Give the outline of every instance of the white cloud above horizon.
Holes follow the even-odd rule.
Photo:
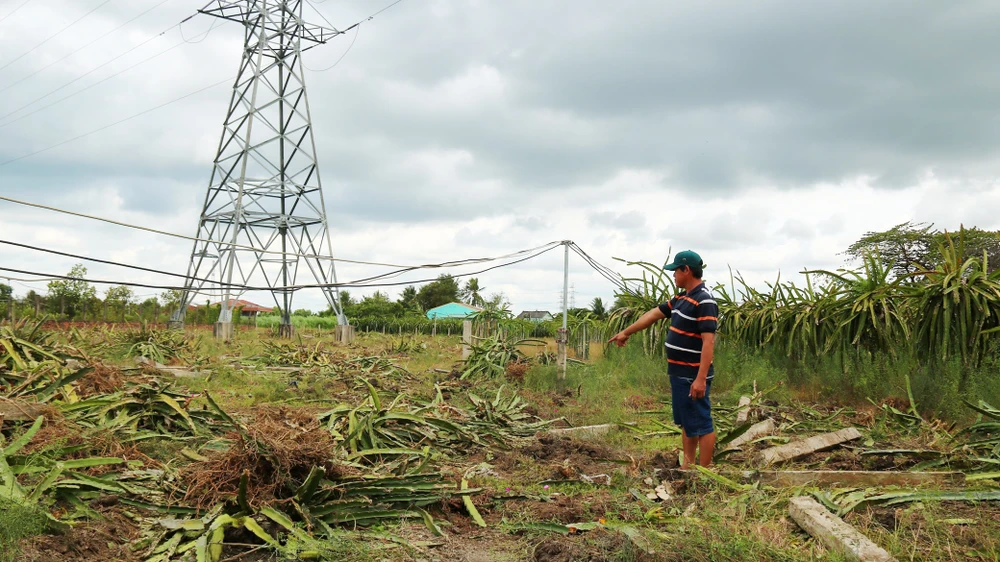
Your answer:
[[[730,266],[754,285],[809,269],[842,267],[846,247],[865,233],[913,220],[955,230],[960,224],[1000,230],[1000,128],[995,127],[1000,81],[989,70],[1000,56],[1000,36],[992,27],[1000,7],[986,2],[957,5],[921,2],[905,7],[815,5],[812,10],[792,2],[710,2],[691,7],[629,0],[614,8],[604,2],[492,3],[467,0],[410,1],[363,23],[354,46],[334,69],[305,73],[336,257],[407,265],[503,254],[555,240],[572,239],[599,261],[630,276],[614,258],[660,262],[671,250],[694,249],[708,262],[707,281],[728,283]],[[183,40],[176,29],[32,105],[26,105],[164,30],[201,6],[196,0],[167,3],[64,61],[25,77],[158,3],[153,0],[113,1],[0,72],[0,133],[0,163],[35,152],[193,92],[235,74],[243,36],[237,24],[221,21],[201,42],[182,45],[140,64]],[[194,234],[229,94],[225,84],[51,150],[0,166],[0,194],[183,234]],[[0,239],[179,272],[186,270],[191,243],[0,201]],[[532,261],[478,275],[487,293],[503,289],[517,310],[556,309],[562,282],[563,252],[554,251]],[[0,67],[100,3],[38,0],[0,23]],[[19,269],[65,274],[76,260],[0,245],[0,263]],[[578,305],[613,297],[613,286],[571,254],[571,278]],[[389,2],[365,1],[316,5],[327,18],[343,27],[380,9]],[[353,31],[305,54],[308,68],[329,68],[353,40]],[[87,263],[91,277],[170,284],[170,278]],[[340,281],[381,273],[384,268],[346,264],[337,267]],[[188,40],[211,27],[211,19],[201,15],[183,26]],[[32,115],[24,115],[137,63],[136,67]],[[324,308],[317,291],[296,295],[295,308]],[[441,271],[432,270],[400,279],[434,277]],[[13,283],[17,294],[31,285]]]

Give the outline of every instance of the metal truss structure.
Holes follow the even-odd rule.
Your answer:
[[[342,326],[347,324],[336,290],[328,285],[337,281],[301,59],[302,52],[341,33],[337,30],[305,23],[302,17],[303,0],[215,0],[199,12],[245,25],[245,44],[199,224],[197,239],[191,254],[186,289],[171,323],[183,326],[185,313],[196,294],[219,294],[222,304],[219,323],[232,322],[232,300],[241,294],[240,286],[252,286],[251,280],[263,278],[282,314],[282,327],[290,334],[290,311],[299,269],[303,261],[317,284],[324,285],[323,292]],[[219,279],[218,287],[204,281],[208,279]]]

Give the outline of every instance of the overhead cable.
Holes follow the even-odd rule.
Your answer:
[[[175,49],[187,43],[183,40],[174,45],[121,70],[101,79],[55,101],[3,123],[0,126],[2,128],[45,110],[78,95],[114,78],[132,69],[142,65]],[[2,116],[0,118],[3,119],[31,106],[66,86],[86,76],[100,68],[96,67],[90,71],[68,82],[59,88]],[[117,123],[108,126],[112,126]]]
[[[33,152],[9,159],[0,163],[0,167],[34,156],[94,134],[149,113],[183,100],[233,80],[233,78],[228,78],[223,80],[209,85],[192,92],[114,122],[109,124],[38,150]],[[7,124],[3,124],[1,128]]]
[[[4,64],[5,65],[0,66],[0,70],[4,69],[40,47],[52,39],[56,37],[91,14],[111,1],[112,0],[106,0],[80,17],[25,52]]]
[[[409,285],[435,281],[436,278],[422,279],[388,283],[360,283],[356,281],[337,283],[325,283],[294,285],[274,287],[237,286],[245,292],[254,291],[296,291],[304,289],[316,289],[385,287]],[[120,281],[90,279],[4,267],[0,267],[0,271],[7,271],[20,274],[36,276],[59,280],[82,281],[89,283],[114,285],[164,290],[190,291],[187,287]],[[557,244],[540,251],[519,259],[473,272],[452,275],[453,278],[458,278],[477,275],[490,271],[524,262],[544,254],[559,246]]]
[[[0,195],[0,200],[31,207],[111,224],[194,242],[206,242],[229,248],[252,251],[264,254],[295,256],[302,258],[313,259],[364,265],[399,268],[413,268],[454,267],[461,264],[454,262],[441,264],[405,265],[336,258],[331,256],[303,254],[294,252],[285,252],[226,242],[198,238],[151,228],[86,214],[41,204],[24,201]],[[463,260],[464,263],[474,263],[505,258],[502,256],[494,258],[479,258],[468,260]],[[549,246],[547,244],[539,247]]]
[[[100,69],[158,38],[196,16],[197,12],[177,23],[150,37],[108,61],[71,80],[28,103],[0,117],[2,119],[14,114],[44,99],[70,85],[82,79]],[[170,48],[140,62],[140,64],[157,57],[172,49],[185,43],[183,40],[182,42]],[[92,85],[86,88],[59,100],[60,102],[92,87]],[[138,65],[133,66],[112,75],[109,78],[116,76]],[[107,80],[107,78],[98,82],[98,84]],[[1,128],[7,124],[0,125]]]
[[[55,60],[27,75],[1,89],[1,93],[21,83],[42,72],[52,66],[59,63],[95,43],[117,31],[162,5],[171,0],[162,0],[161,2],[135,16],[129,20],[68,53],[59,59]]]
[[[346,56],[350,51],[354,45],[358,38],[361,27],[360,25],[355,28],[355,35],[347,49],[344,52],[332,65],[326,68],[322,69],[315,69],[309,68],[302,60],[302,66],[307,70],[314,72],[325,72],[330,70],[336,67]]]
[[[23,7],[32,0],[25,0],[10,12],[1,18],[0,19],[0,24]]]
[[[99,263],[169,276],[178,277],[188,280],[204,282],[226,286],[240,286],[212,280],[193,277],[182,274],[140,266],[122,263],[103,259],[64,252],[59,251],[6,240],[0,240],[0,244],[4,244],[40,252],[66,257]]]
[[[531,254],[541,250],[546,251],[563,243],[561,242],[551,242],[544,245],[514,252],[500,256],[463,259],[446,262],[412,266],[406,268],[352,281],[356,284],[369,283],[376,281],[397,277],[404,273],[421,269],[452,268],[504,260]],[[88,261],[175,277],[234,288],[249,290],[249,286],[193,277],[183,274],[171,272],[87,256],[69,253],[7,240],[0,240],[0,244],[5,244],[26,249]]]

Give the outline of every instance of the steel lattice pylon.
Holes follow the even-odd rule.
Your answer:
[[[241,23],[245,28],[244,50],[213,169],[188,270],[188,279],[181,304],[171,320],[182,327],[185,313],[196,294],[208,292],[223,297],[219,322],[232,322],[231,298],[241,293],[239,286],[252,286],[251,279],[263,279],[282,312],[282,327],[290,326],[290,313],[294,291],[286,288],[297,284],[300,262],[304,261],[343,326],[347,324],[336,290],[328,285],[337,281],[318,165],[301,60],[302,52],[341,33],[336,30],[305,23],[302,18],[303,0],[216,0],[199,12]],[[220,279],[221,288],[207,283],[207,279]]]

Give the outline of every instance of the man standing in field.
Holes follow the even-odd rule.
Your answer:
[[[709,466],[713,458],[716,436],[711,416],[710,389],[714,374],[713,363],[715,337],[718,324],[718,305],[702,281],[704,263],[697,253],[689,250],[678,253],[672,262],[662,268],[673,272],[675,283],[683,292],[670,300],[647,312],[636,321],[609,340],[623,348],[630,336],[649,327],[659,320],[670,318],[671,323],[666,342],[674,422],[681,427],[684,455],[682,469],[689,469],[697,450],[700,454],[697,462],[702,466]]]

